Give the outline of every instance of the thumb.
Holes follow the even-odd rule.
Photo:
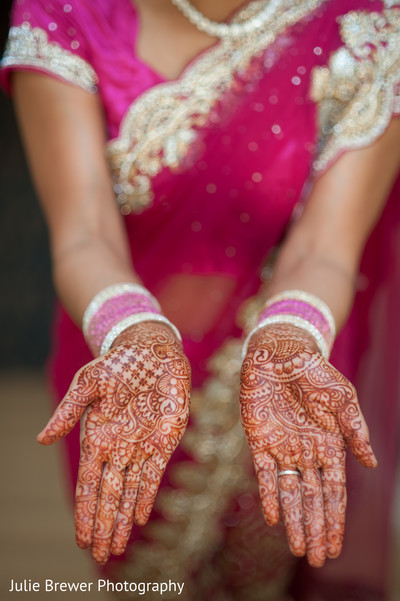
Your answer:
[[[348,446],[351,451],[360,464],[368,468],[372,468],[377,467],[378,463],[373,451],[369,440],[369,436],[366,435],[361,432],[356,432],[346,440]]]
[[[68,434],[79,420],[88,405],[98,398],[99,393],[98,386],[98,370],[97,366],[98,360],[95,360],[79,370],[75,376],[67,393],[61,402],[43,430],[38,434],[36,438],[38,442],[44,445],[48,445],[52,444]]]
[[[373,468],[377,466],[377,460],[372,449],[369,438],[369,430],[361,411],[356,398],[352,402],[347,404],[342,411],[338,413],[338,420],[340,429],[349,448],[355,457],[364,467]]]

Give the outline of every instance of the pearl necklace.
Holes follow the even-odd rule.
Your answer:
[[[197,29],[206,33],[213,37],[217,37],[222,39],[233,38],[237,38],[251,33],[264,26],[275,12],[282,0],[271,0],[267,6],[259,13],[247,21],[242,23],[234,23],[230,24],[213,21],[209,19],[199,11],[187,0],[171,0],[172,3]]]

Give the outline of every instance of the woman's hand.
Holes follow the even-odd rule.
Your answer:
[[[375,467],[377,463],[369,443],[368,430],[360,409],[354,387],[318,353],[311,335],[294,326],[273,324],[263,328],[252,336],[242,368],[241,385],[241,418],[255,464],[265,519],[270,526],[279,521],[279,498],[292,554],[299,556],[307,555],[309,563],[315,567],[323,566],[326,557],[337,557],[342,549],[346,501],[345,474],[346,444],[361,464],[367,467]],[[299,474],[278,475],[281,470],[298,470]]]
[[[188,421],[190,388],[190,367],[180,344],[167,326],[148,322],[133,326],[119,337],[113,349],[104,356],[94,360],[78,371],[67,394],[42,432],[38,435],[38,441],[46,445],[52,444],[68,433],[82,415],[81,442],[81,455],[76,494],[75,524],[77,544],[84,549],[91,545],[93,558],[100,564],[106,563],[110,553],[121,554],[125,549],[133,523],[143,525],[147,522],[167,463],[183,435]]]

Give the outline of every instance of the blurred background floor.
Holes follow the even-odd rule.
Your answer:
[[[57,445],[50,447],[41,447],[34,438],[45,424],[50,414],[50,404],[42,373],[38,370],[0,371],[0,403],[1,410],[0,431],[1,483],[0,503],[2,560],[1,558],[0,601],[34,599],[38,601],[81,600],[116,601],[116,596],[95,590],[91,592],[45,593],[43,589],[45,579],[67,582],[97,582],[97,575],[88,552],[80,550],[75,544],[73,526],[72,511],[63,481],[63,473],[60,449]],[[391,601],[400,601],[400,503],[398,502],[395,522],[397,529],[397,550],[392,568],[393,582]],[[20,582],[25,579],[40,582],[42,586],[41,592],[9,592],[11,579]]]

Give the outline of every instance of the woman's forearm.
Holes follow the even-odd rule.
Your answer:
[[[365,244],[381,213],[400,166],[400,119],[394,119],[386,131],[375,143],[370,146],[344,154],[327,172],[316,181],[301,217],[289,233],[277,261],[271,288],[271,295],[290,289],[301,289],[316,295],[326,302],[334,316],[338,331],[344,325],[352,306],[357,285],[359,266]]]
[[[78,88],[37,73],[27,72],[17,72],[13,79],[16,112],[30,168],[41,205],[48,225],[55,287],[60,298],[69,313],[77,324],[81,324],[84,311],[95,295],[104,288],[114,283],[138,281],[132,265],[125,227],[117,206],[105,153],[106,137],[103,110],[98,97]]]

